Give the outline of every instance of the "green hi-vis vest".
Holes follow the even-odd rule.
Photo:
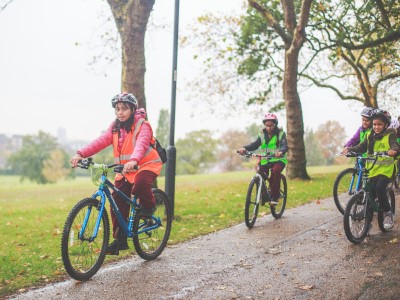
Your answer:
[[[371,131],[371,129],[366,129],[368,130],[360,130],[360,141],[359,143],[363,142],[369,134]],[[361,156],[366,157],[367,157],[367,153],[366,152]]]
[[[368,130],[360,130],[360,143],[364,141],[366,137],[371,131],[371,129],[366,129]]]
[[[266,142],[264,132],[262,132],[258,135],[261,139],[261,149],[264,149],[263,154],[271,152],[276,152],[277,148],[277,140],[278,142],[276,135],[273,136],[270,140],[268,144],[266,144]],[[280,161],[284,163],[284,164],[288,164],[287,163],[286,153],[283,157],[279,158],[273,158],[268,160],[266,159],[262,159],[260,163],[261,165],[265,165],[269,162],[275,162]],[[279,134],[279,139],[280,141],[282,137],[284,132],[283,133],[283,129]]]
[[[390,157],[378,157],[376,162],[374,166],[369,172],[369,177],[374,177],[378,175],[383,175],[389,178],[391,178],[395,169],[395,162],[394,158]],[[373,149],[374,152],[381,152],[390,150],[389,139],[389,134],[386,134],[381,140],[377,141],[375,141]],[[373,163],[372,161],[367,161],[366,166],[367,169],[371,168],[371,167]]]

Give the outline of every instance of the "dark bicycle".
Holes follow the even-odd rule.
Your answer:
[[[386,232],[390,230],[384,227],[384,214],[380,207],[378,199],[371,195],[371,186],[370,179],[368,176],[369,172],[373,167],[379,157],[385,157],[387,156],[385,152],[381,153],[376,153],[372,156],[366,157],[359,156],[357,158],[363,161],[362,176],[362,186],[359,192],[352,196],[348,202],[344,214],[344,229],[346,236],[350,242],[357,244],[362,242],[367,235],[372,225],[371,224],[373,218],[374,212],[378,212],[378,224],[381,231]],[[389,202],[393,216],[395,212],[395,198],[394,191],[390,188],[387,189]],[[368,160],[372,162],[372,166],[368,170],[365,166],[366,161]]]
[[[340,213],[343,214],[350,197],[359,191],[361,187],[362,171],[364,161],[357,158],[363,155],[359,153],[350,152],[344,156],[349,157],[356,157],[355,166],[351,168],[347,168],[339,173],[334,182],[333,189],[333,196],[335,204]]]
[[[397,163],[396,165],[397,169],[396,176],[393,182],[394,187],[397,189],[399,189],[400,185],[400,158],[397,158]]]
[[[259,162],[256,168],[256,172],[250,182],[247,193],[246,197],[245,208],[245,223],[248,228],[252,228],[256,221],[260,204],[263,206],[267,204],[274,218],[279,219],[283,214],[286,206],[287,196],[287,183],[286,178],[282,173],[280,180],[280,196],[278,204],[272,205],[270,203],[272,199],[270,192],[269,186],[267,185],[268,179],[259,169]],[[238,153],[241,155],[249,158],[251,157],[255,157],[259,159],[263,158],[268,160],[276,157],[273,153],[265,154],[257,154],[249,152],[242,154]]]
[[[146,260],[152,260],[159,256],[166,246],[171,231],[172,219],[167,195],[161,189],[153,189],[156,203],[156,212],[150,217],[141,217],[139,213],[142,208],[135,194],[132,199],[117,189],[107,178],[108,172],[112,169],[116,172],[121,173],[124,165],[114,164],[109,165],[93,163],[91,158],[82,160],[78,166],[84,169],[91,169],[93,182],[99,189],[89,198],[83,199],[74,206],[68,216],[63,229],[61,241],[61,253],[64,266],[68,274],[76,280],[83,281],[90,279],[100,268],[105,258],[110,236],[110,227],[108,213],[105,206],[108,199],[112,210],[116,215],[120,226],[127,237],[132,238],[135,250],[140,257]],[[131,208],[129,218],[125,221],[112,196],[110,189],[118,193]]]

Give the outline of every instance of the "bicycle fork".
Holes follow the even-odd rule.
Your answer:
[[[261,175],[257,173],[258,174],[255,174],[253,178],[257,178],[259,183],[258,190],[257,189],[256,203],[257,207],[259,204],[262,192],[263,180],[262,176]]]

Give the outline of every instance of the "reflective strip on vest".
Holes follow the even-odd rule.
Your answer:
[[[143,123],[145,122],[145,119],[139,119],[137,123],[131,128],[134,130],[129,132],[119,153],[118,150],[119,138],[117,132],[113,134],[114,158],[114,162],[120,164],[124,164],[128,162],[134,150],[136,144],[137,136]],[[149,146],[143,157],[138,163],[139,171],[124,174],[125,178],[132,184],[137,173],[144,170],[148,170],[153,172],[158,175],[160,173],[162,166],[162,162],[157,152],[150,144]],[[117,173],[115,178],[118,180],[122,179],[124,177],[122,175]],[[151,144],[154,143],[154,136],[152,138]]]

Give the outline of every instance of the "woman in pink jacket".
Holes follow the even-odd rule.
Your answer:
[[[112,106],[115,110],[116,118],[104,133],[87,145],[78,151],[71,159],[71,166],[76,167],[78,162],[84,158],[90,157],[107,147],[113,144],[114,152],[114,162],[124,164],[122,174],[116,174],[115,183],[116,187],[127,195],[136,194],[142,207],[140,215],[144,217],[148,217],[152,215],[156,208],[154,196],[152,192],[152,188],[153,184],[160,172],[162,167],[162,162],[156,151],[151,145],[154,141],[153,132],[149,123],[145,121],[146,113],[143,109],[137,109],[137,100],[131,93],[121,93],[112,98]],[[115,239],[108,247],[107,253],[113,255],[118,255],[120,250],[124,250],[129,249],[127,242],[127,238],[122,229],[120,229],[118,221],[112,209],[111,216],[113,228],[113,236]],[[129,215],[129,205],[122,200],[114,191],[112,194],[120,211],[126,220]],[[135,170],[135,165],[139,166],[139,171]]]

